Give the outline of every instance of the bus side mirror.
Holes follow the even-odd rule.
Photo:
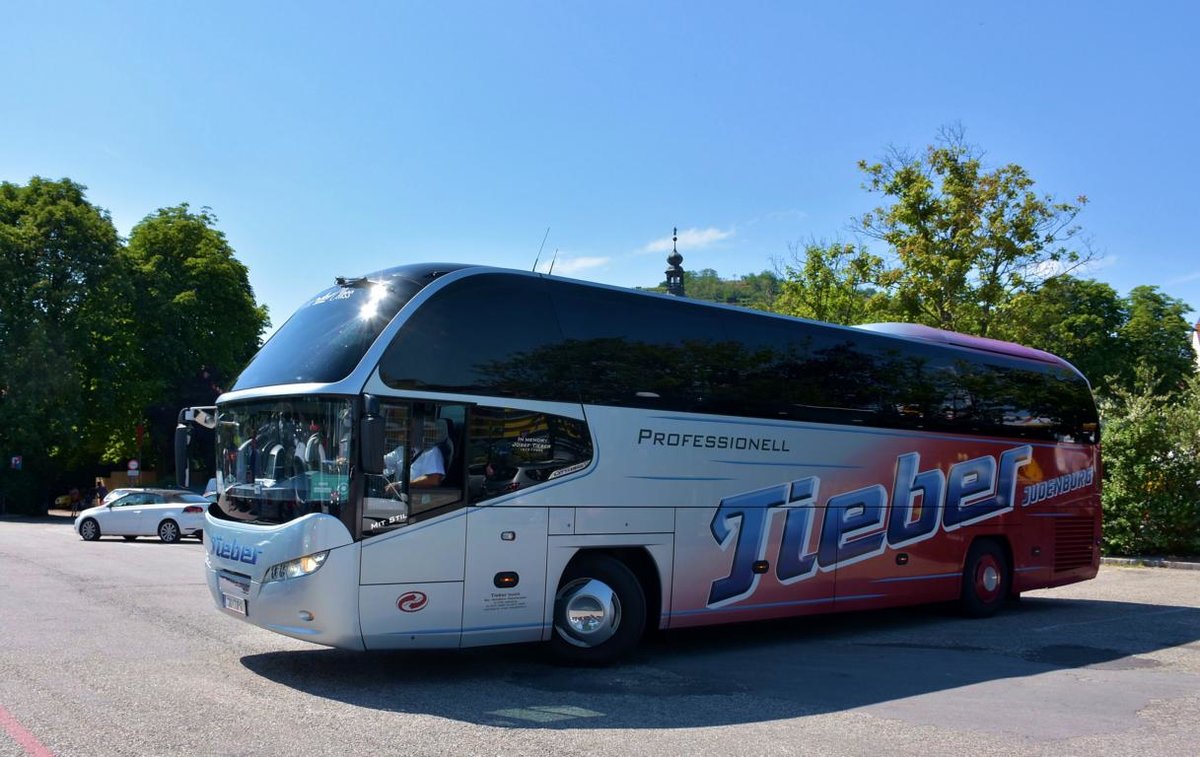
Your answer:
[[[361,454],[361,461],[363,472],[372,475],[381,475],[384,470],[384,440],[385,424],[384,420],[379,414],[379,406],[378,399],[368,395],[364,400],[364,413],[360,422]]]

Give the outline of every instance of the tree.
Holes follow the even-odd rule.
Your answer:
[[[890,303],[886,294],[877,286],[887,281],[882,259],[855,245],[836,242],[828,245],[812,241],[802,247],[797,243],[789,244],[790,260],[784,266],[780,295],[771,309],[784,314],[849,325],[875,320],[887,312]]]
[[[684,281],[686,296],[691,299],[709,301],[760,309],[769,309],[778,295],[780,284],[779,278],[768,270],[757,274],[748,274],[736,279],[722,279],[714,269],[706,268],[698,272],[684,271]],[[666,292],[666,282],[663,281],[651,291]]]
[[[1002,308],[1003,318],[998,319],[993,332],[993,336],[1051,352],[1071,362],[1088,378],[1097,394],[1107,395],[1110,391],[1109,377],[1124,373],[1127,355],[1120,338],[1120,332],[1128,319],[1126,303],[1110,285],[1095,281],[1063,276],[1048,281],[1039,289],[1020,293]]]
[[[35,176],[26,186],[0,183],[0,353],[6,357],[0,364],[0,447],[7,458],[20,453],[25,467],[18,473],[5,468],[0,487],[15,504],[35,508],[45,503],[67,471],[98,462],[109,433],[128,407],[120,391],[103,380],[108,360],[124,360],[128,355],[103,338],[118,329],[124,302],[118,236],[107,212],[86,201],[85,187],[66,179],[54,182]],[[69,483],[86,485],[90,475]]]
[[[1138,286],[1129,293],[1126,305],[1128,317],[1118,333],[1124,357],[1119,377],[1122,386],[1132,392],[1136,386],[1136,370],[1140,367],[1149,369],[1159,382],[1152,388],[1159,393],[1170,394],[1180,390],[1195,370],[1194,355],[1190,342],[1190,326],[1184,315],[1191,310],[1185,302],[1162,293],[1154,286]]]
[[[943,128],[937,144],[929,146],[921,158],[893,150],[883,161],[872,164],[860,160],[859,167],[867,177],[865,188],[893,201],[862,216],[856,223],[867,236],[886,242],[891,255],[890,288],[903,319],[963,332],[989,336],[999,308],[1015,295],[1070,270],[1086,257],[1073,247],[1080,229],[1073,222],[1088,199],[1080,195],[1074,203],[1058,202],[1051,195],[1036,195],[1033,180],[1020,165],[1008,164],[989,171],[983,168],[980,151],[965,143],[962,127]]]
[[[270,325],[266,308],[256,303],[245,265],[237,260],[223,233],[214,227],[218,219],[206,208],[194,213],[186,204],[161,209],[145,218],[132,230],[125,256],[137,287],[135,332],[148,362],[142,367],[152,384],[149,414],[153,439],[160,461],[171,460],[170,447],[176,413],[181,406],[212,403],[225,383],[235,377],[259,348],[262,332]]]
[[[1087,376],[1098,396],[1109,397],[1119,388],[1127,393],[1137,391],[1137,371],[1142,368],[1158,383],[1149,389],[1166,395],[1179,389],[1195,369],[1189,339],[1190,329],[1184,315],[1190,309],[1185,303],[1148,286],[1137,287],[1123,299],[1108,284],[1064,276],[1046,282],[1040,289],[1020,294],[1003,308],[994,333],[998,337],[1052,352],[1071,362]]]

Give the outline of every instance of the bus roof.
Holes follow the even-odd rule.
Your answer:
[[[858,325],[853,328],[914,340],[948,345],[968,349],[1021,358],[1063,367],[1077,373],[1077,369],[1067,361],[1051,353],[1015,343],[984,337],[974,336],[918,324],[891,322]]]
[[[886,322],[863,324],[849,327],[838,324],[801,318],[795,318],[777,313],[754,311],[764,315],[809,322],[832,328],[850,328],[878,333],[882,335],[1034,361],[1063,368],[1081,376],[1081,372],[1068,361],[1052,353],[1007,341],[970,335],[914,323]],[[531,272],[459,263],[419,263],[399,266],[379,271],[365,278],[399,278],[414,281],[422,287],[445,274],[464,269],[478,269],[477,273],[506,273],[561,280],[571,283],[611,290],[733,310],[746,309],[724,303],[673,297],[663,293],[640,289],[634,289]]]

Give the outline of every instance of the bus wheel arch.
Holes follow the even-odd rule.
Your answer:
[[[606,550],[606,552],[620,561],[633,572],[642,589],[645,601],[646,613],[645,629],[658,629],[661,620],[663,588],[658,566],[651,554],[644,548],[636,547]]]
[[[967,552],[963,567],[959,607],[966,616],[977,618],[987,617],[996,613],[1009,597],[1013,584],[1013,565],[1011,548],[1006,539],[988,536],[974,539]]]
[[[610,663],[626,654],[636,646],[646,628],[648,611],[647,594],[643,581],[635,569],[619,556],[622,551],[586,550],[576,554],[564,570],[556,591],[550,644],[554,653],[561,661],[573,664],[597,665]]]

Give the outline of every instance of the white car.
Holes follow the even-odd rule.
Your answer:
[[[84,510],[75,519],[74,528],[83,540],[94,541],[103,536],[121,536],[130,541],[140,536],[157,536],[165,543],[175,543],[185,536],[194,536],[202,540],[204,515],[210,502],[202,496],[186,491],[163,489],[136,489],[127,492],[106,504]]]
[[[100,504],[105,506],[118,498],[130,492],[142,490],[139,488],[131,488],[120,488],[114,489],[105,495]]]

